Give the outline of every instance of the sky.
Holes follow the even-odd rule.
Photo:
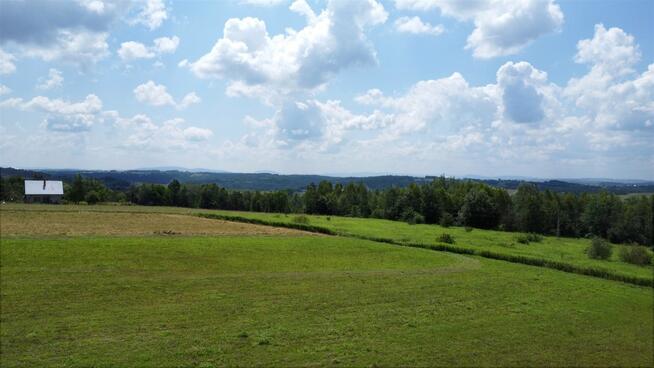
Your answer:
[[[354,174],[377,173],[462,176],[468,175],[567,178],[592,177],[654,179],[654,1],[471,0],[224,0],[220,1],[118,0],[0,0],[0,166],[27,168],[129,169],[172,166],[241,172],[275,172],[289,174]]]

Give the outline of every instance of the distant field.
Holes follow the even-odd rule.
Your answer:
[[[217,231],[199,236],[133,235],[134,213],[78,212],[8,211],[2,206],[2,236],[0,244],[0,348],[1,366],[193,366],[208,367],[228,365],[253,366],[452,366],[653,366],[654,299],[650,288],[487,259],[332,236],[300,236],[296,233],[222,236],[220,230],[243,225],[194,217],[145,217],[158,220],[175,219],[153,230],[176,226]],[[50,215],[78,230],[65,236],[33,234],[28,226],[5,237],[6,223],[51,220]],[[82,228],[96,229],[98,221],[110,223],[115,230],[105,236],[89,236]]]

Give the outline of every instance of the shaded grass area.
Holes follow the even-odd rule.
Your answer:
[[[203,366],[421,366],[652,366],[653,297],[650,289],[481,258],[387,245],[358,239],[315,237],[164,237],[33,239],[1,239],[1,366]]]

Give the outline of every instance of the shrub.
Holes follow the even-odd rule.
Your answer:
[[[530,241],[529,240],[528,236],[524,234],[521,234],[516,237],[516,241],[521,244],[529,244]]]
[[[465,226],[465,230],[466,232],[470,232],[473,231],[473,228],[469,226]]]
[[[447,228],[453,225],[454,223],[454,218],[450,213],[446,212],[444,212],[441,217],[440,222],[440,226]]]
[[[612,245],[605,240],[598,237],[594,237],[591,241],[590,247],[588,247],[586,252],[589,258],[596,259],[607,259],[611,257],[612,251]]]
[[[100,200],[100,198],[99,194],[95,191],[91,191],[87,193],[85,197],[85,200],[88,204],[93,205],[99,202]]]
[[[541,235],[534,233],[528,233],[526,236],[527,240],[530,242],[541,242],[543,238]]]
[[[411,211],[405,214],[403,217],[406,222],[411,225],[418,224],[423,224],[425,221],[424,216],[416,212]]]
[[[533,233],[528,233],[526,234],[521,234],[516,237],[516,241],[521,244],[528,244],[532,242],[541,242],[543,238],[541,235]]]
[[[622,247],[619,252],[619,256],[622,261],[629,263],[643,266],[648,265],[652,262],[652,256],[648,252],[646,247],[643,246],[633,245]]]
[[[299,224],[307,224],[310,222],[308,217],[305,215],[297,215],[292,218],[292,221]]]
[[[455,242],[454,237],[451,235],[446,233],[442,233],[437,239],[437,241],[444,243],[450,244],[454,244]]]

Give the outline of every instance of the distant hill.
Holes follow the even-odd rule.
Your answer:
[[[324,180],[345,185],[351,182],[361,183],[374,190],[392,187],[405,187],[412,183],[422,183],[434,180],[432,176],[422,177],[395,175],[387,175],[356,177],[344,177],[320,175],[287,175],[261,172],[257,173],[238,173],[179,170],[161,170],[151,169],[116,171],[96,170],[49,169],[39,170],[26,170],[11,168],[0,168],[0,177],[19,176],[26,178],[44,178],[69,181],[78,173],[85,177],[99,180],[113,190],[123,190],[134,184],[148,183],[157,184],[167,184],[174,179],[187,184],[203,184],[212,183],[230,189],[268,191],[273,190],[303,191],[310,183],[318,183]],[[461,179],[481,182],[509,190],[515,190],[521,183],[532,182],[541,190],[575,193],[594,192],[605,190],[618,194],[639,193],[654,193],[654,182],[648,181],[625,180],[624,181],[605,179],[549,180],[485,179]]]

